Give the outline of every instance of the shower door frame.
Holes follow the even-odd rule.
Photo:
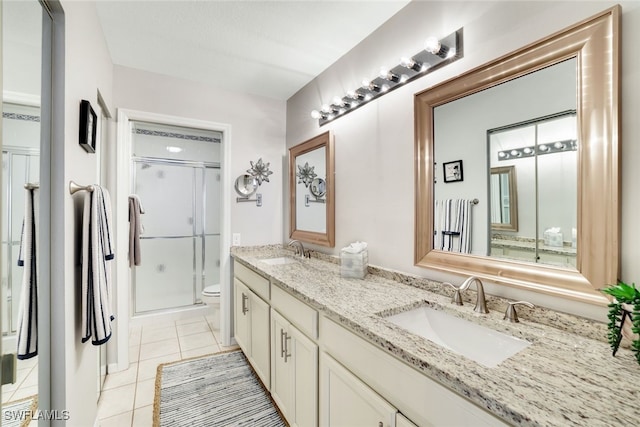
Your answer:
[[[117,141],[115,169],[117,196],[115,207],[116,223],[125,225],[117,227],[117,252],[123,254],[128,254],[128,203],[127,198],[131,185],[131,173],[130,166],[132,155],[132,122],[137,121],[222,132],[221,153],[221,216],[220,239],[221,243],[220,264],[220,329],[223,345],[228,346],[233,345],[232,334],[231,297],[232,291],[230,283],[231,271],[230,251],[231,241],[230,237],[231,221],[231,189],[233,184],[230,171],[231,159],[232,127],[228,124],[127,109],[117,109]],[[127,257],[124,255],[116,258],[116,280],[118,291],[116,297],[116,314],[119,320],[117,326],[117,361],[109,365],[110,371],[126,370],[129,366],[128,343],[130,312],[129,290],[130,278],[130,270]]]
[[[157,165],[177,166],[193,169],[193,189],[192,212],[196,219],[197,211],[197,186],[196,181],[198,168],[203,170],[202,178],[201,211],[202,218],[201,233],[197,232],[197,220],[193,220],[192,235],[148,237],[140,236],[142,240],[160,239],[191,238],[193,242],[193,302],[189,305],[184,305],[168,308],[162,308],[140,312],[136,312],[136,303],[137,279],[134,272],[131,277],[132,291],[131,299],[132,303],[130,314],[133,316],[165,312],[170,310],[190,307],[203,302],[199,297],[197,279],[197,239],[199,236],[202,240],[201,261],[201,285],[204,290],[206,274],[205,273],[206,237],[214,234],[206,234],[206,204],[207,196],[206,173],[206,169],[216,170],[221,173],[221,162],[204,162],[188,160],[181,160],[139,156],[131,156],[131,193],[136,194],[135,187],[137,180],[136,163],[146,163]],[[219,205],[220,215],[222,212],[222,200],[221,199]],[[217,235],[221,237],[222,231]]]

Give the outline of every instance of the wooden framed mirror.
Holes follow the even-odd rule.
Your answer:
[[[616,6],[593,17],[453,79],[444,82],[416,95],[414,108],[416,125],[415,157],[416,200],[414,261],[418,266],[466,275],[474,275],[496,283],[594,304],[605,304],[609,301],[597,289],[617,281],[619,270],[619,162],[619,79],[620,7]],[[466,183],[481,182],[486,191],[490,179],[489,162],[472,158],[477,143],[483,156],[487,156],[486,130],[500,126],[494,122],[476,126],[483,131],[463,141],[463,148],[438,143],[447,118],[459,128],[470,128],[466,122],[475,119],[474,111],[491,111],[493,116],[507,124],[519,121],[496,113],[495,105],[475,101],[493,89],[502,90],[530,78],[535,80],[539,75],[546,86],[540,86],[548,92],[563,91],[575,94],[558,102],[554,96],[523,96],[519,87],[510,94],[508,109],[515,112],[528,107],[520,121],[533,117],[541,117],[545,108],[557,111],[572,109],[576,110],[577,168],[575,235],[575,267],[563,267],[492,257],[487,246],[489,239],[473,238],[470,253],[455,253],[434,249],[434,200],[479,198],[480,203],[472,209],[471,226],[478,232],[491,230],[488,193],[465,193]],[[447,185],[452,192],[444,195],[439,193],[436,173],[441,163],[454,158],[464,160],[466,181]],[[474,109],[453,115],[446,113],[457,101],[473,98]],[[569,70],[563,77],[574,75],[573,79],[554,86],[560,80],[546,76],[558,68]],[[564,106],[567,100],[576,107]],[[537,234],[532,238],[541,240],[541,235]]]
[[[491,230],[518,231],[518,209],[517,188],[516,173],[515,166],[505,166],[503,167],[492,167],[490,170],[490,195],[489,199],[491,215]]]
[[[333,138],[330,132],[326,132],[289,149],[289,181],[290,203],[290,238],[302,241],[329,247],[333,247],[335,243],[335,216],[334,149]]]

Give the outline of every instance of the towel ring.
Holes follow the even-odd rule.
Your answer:
[[[81,186],[73,181],[70,181],[69,186],[69,191],[71,195],[72,195],[79,191],[83,191],[93,192],[94,188],[94,186],[93,185]]]

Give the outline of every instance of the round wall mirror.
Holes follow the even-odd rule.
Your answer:
[[[243,197],[249,197],[255,193],[258,187],[257,179],[253,176],[248,174],[244,174],[237,177],[235,181],[235,189],[238,194]]]
[[[313,196],[317,198],[319,198],[323,197],[326,193],[326,182],[324,179],[320,178],[317,178],[313,179],[310,185],[310,191]]]

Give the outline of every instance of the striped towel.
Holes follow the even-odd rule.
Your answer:
[[[470,240],[471,232],[471,200],[457,199],[447,199],[435,201],[434,224],[434,249],[439,250],[452,252],[467,253],[471,253],[471,244]]]
[[[111,321],[115,318],[112,313],[111,262],[114,258],[112,231],[111,205],[108,191],[97,185],[93,185],[93,191],[86,191],[84,199],[82,252],[82,342],[90,341],[95,345],[100,345],[108,341],[112,334]]]
[[[135,195],[130,195],[128,200],[129,206],[129,267],[138,266],[141,264],[140,242],[140,236],[144,231],[144,229],[141,222],[140,215],[145,213],[141,204],[139,196]]]
[[[37,356],[38,334],[37,328],[38,320],[37,314],[38,308],[38,292],[37,249],[36,244],[39,231],[38,222],[36,213],[38,201],[36,194],[39,190],[35,189],[27,189],[25,197],[25,215],[22,227],[21,243],[18,261],[18,265],[23,267],[22,288],[20,298],[17,331],[17,358],[22,360]]]

